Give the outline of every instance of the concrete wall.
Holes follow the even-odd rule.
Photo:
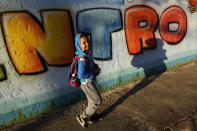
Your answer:
[[[196,38],[197,34],[196,27],[197,15],[195,12],[195,0],[186,1],[180,0],[85,0],[0,0],[1,21],[0,50],[0,81],[0,125],[3,126],[30,118],[40,113],[51,111],[62,105],[66,105],[80,99],[83,95],[80,89],[71,88],[67,84],[67,72],[71,61],[74,56],[74,47],[73,41],[74,37],[77,32],[86,32],[90,34],[92,46],[92,54],[96,63],[100,66],[102,73],[97,77],[98,84],[98,88],[103,91],[115,86],[119,85],[162,71],[169,67],[175,66],[197,58],[197,51]],[[190,14],[190,8],[194,12]]]

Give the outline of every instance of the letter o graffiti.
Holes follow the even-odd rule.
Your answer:
[[[160,20],[159,27],[159,31],[161,36],[163,40],[171,44],[175,44],[179,42],[184,38],[187,28],[187,18],[185,13],[180,7],[176,6],[174,6],[167,8],[162,14]],[[179,26],[177,31],[170,31],[169,28],[169,24],[172,23],[178,23]]]

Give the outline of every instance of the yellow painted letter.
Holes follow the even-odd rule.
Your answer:
[[[39,22],[34,19],[29,13],[25,12],[3,13],[2,16],[3,30],[7,48],[12,61],[18,73],[23,74],[36,73],[46,70],[42,63],[39,57],[40,55],[44,59],[47,64],[57,66],[66,64],[71,62],[74,55],[74,51],[73,36],[71,23],[68,11],[58,10],[50,10],[41,12],[41,16],[43,25],[39,25]]]

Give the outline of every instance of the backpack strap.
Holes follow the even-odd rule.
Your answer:
[[[87,64],[86,58],[83,56],[76,56],[74,59],[73,63],[72,64],[72,70],[74,70],[74,74],[77,74],[78,63],[78,59],[79,60],[81,59],[85,61],[85,64]]]
[[[78,74],[77,73],[78,64],[79,56],[76,56],[74,59],[74,64],[73,62],[74,66],[73,64],[74,68],[73,67],[74,70],[74,74]]]
[[[72,69],[74,72],[74,74],[77,74],[78,66],[78,60],[82,59],[83,60],[85,61],[85,64],[87,64],[87,57],[86,59],[84,55],[80,55],[82,56],[75,56],[75,58],[73,60],[72,65]]]
[[[86,63],[86,59],[83,57],[79,57],[79,60],[84,60]]]
[[[87,64],[88,58],[87,59],[86,55],[79,55],[78,58],[78,60],[84,60],[85,62],[85,64]]]

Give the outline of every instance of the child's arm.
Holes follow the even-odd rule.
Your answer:
[[[81,79],[89,79],[92,74],[90,72],[86,72],[86,66],[85,59],[81,58],[80,58],[78,62],[78,78]]]

